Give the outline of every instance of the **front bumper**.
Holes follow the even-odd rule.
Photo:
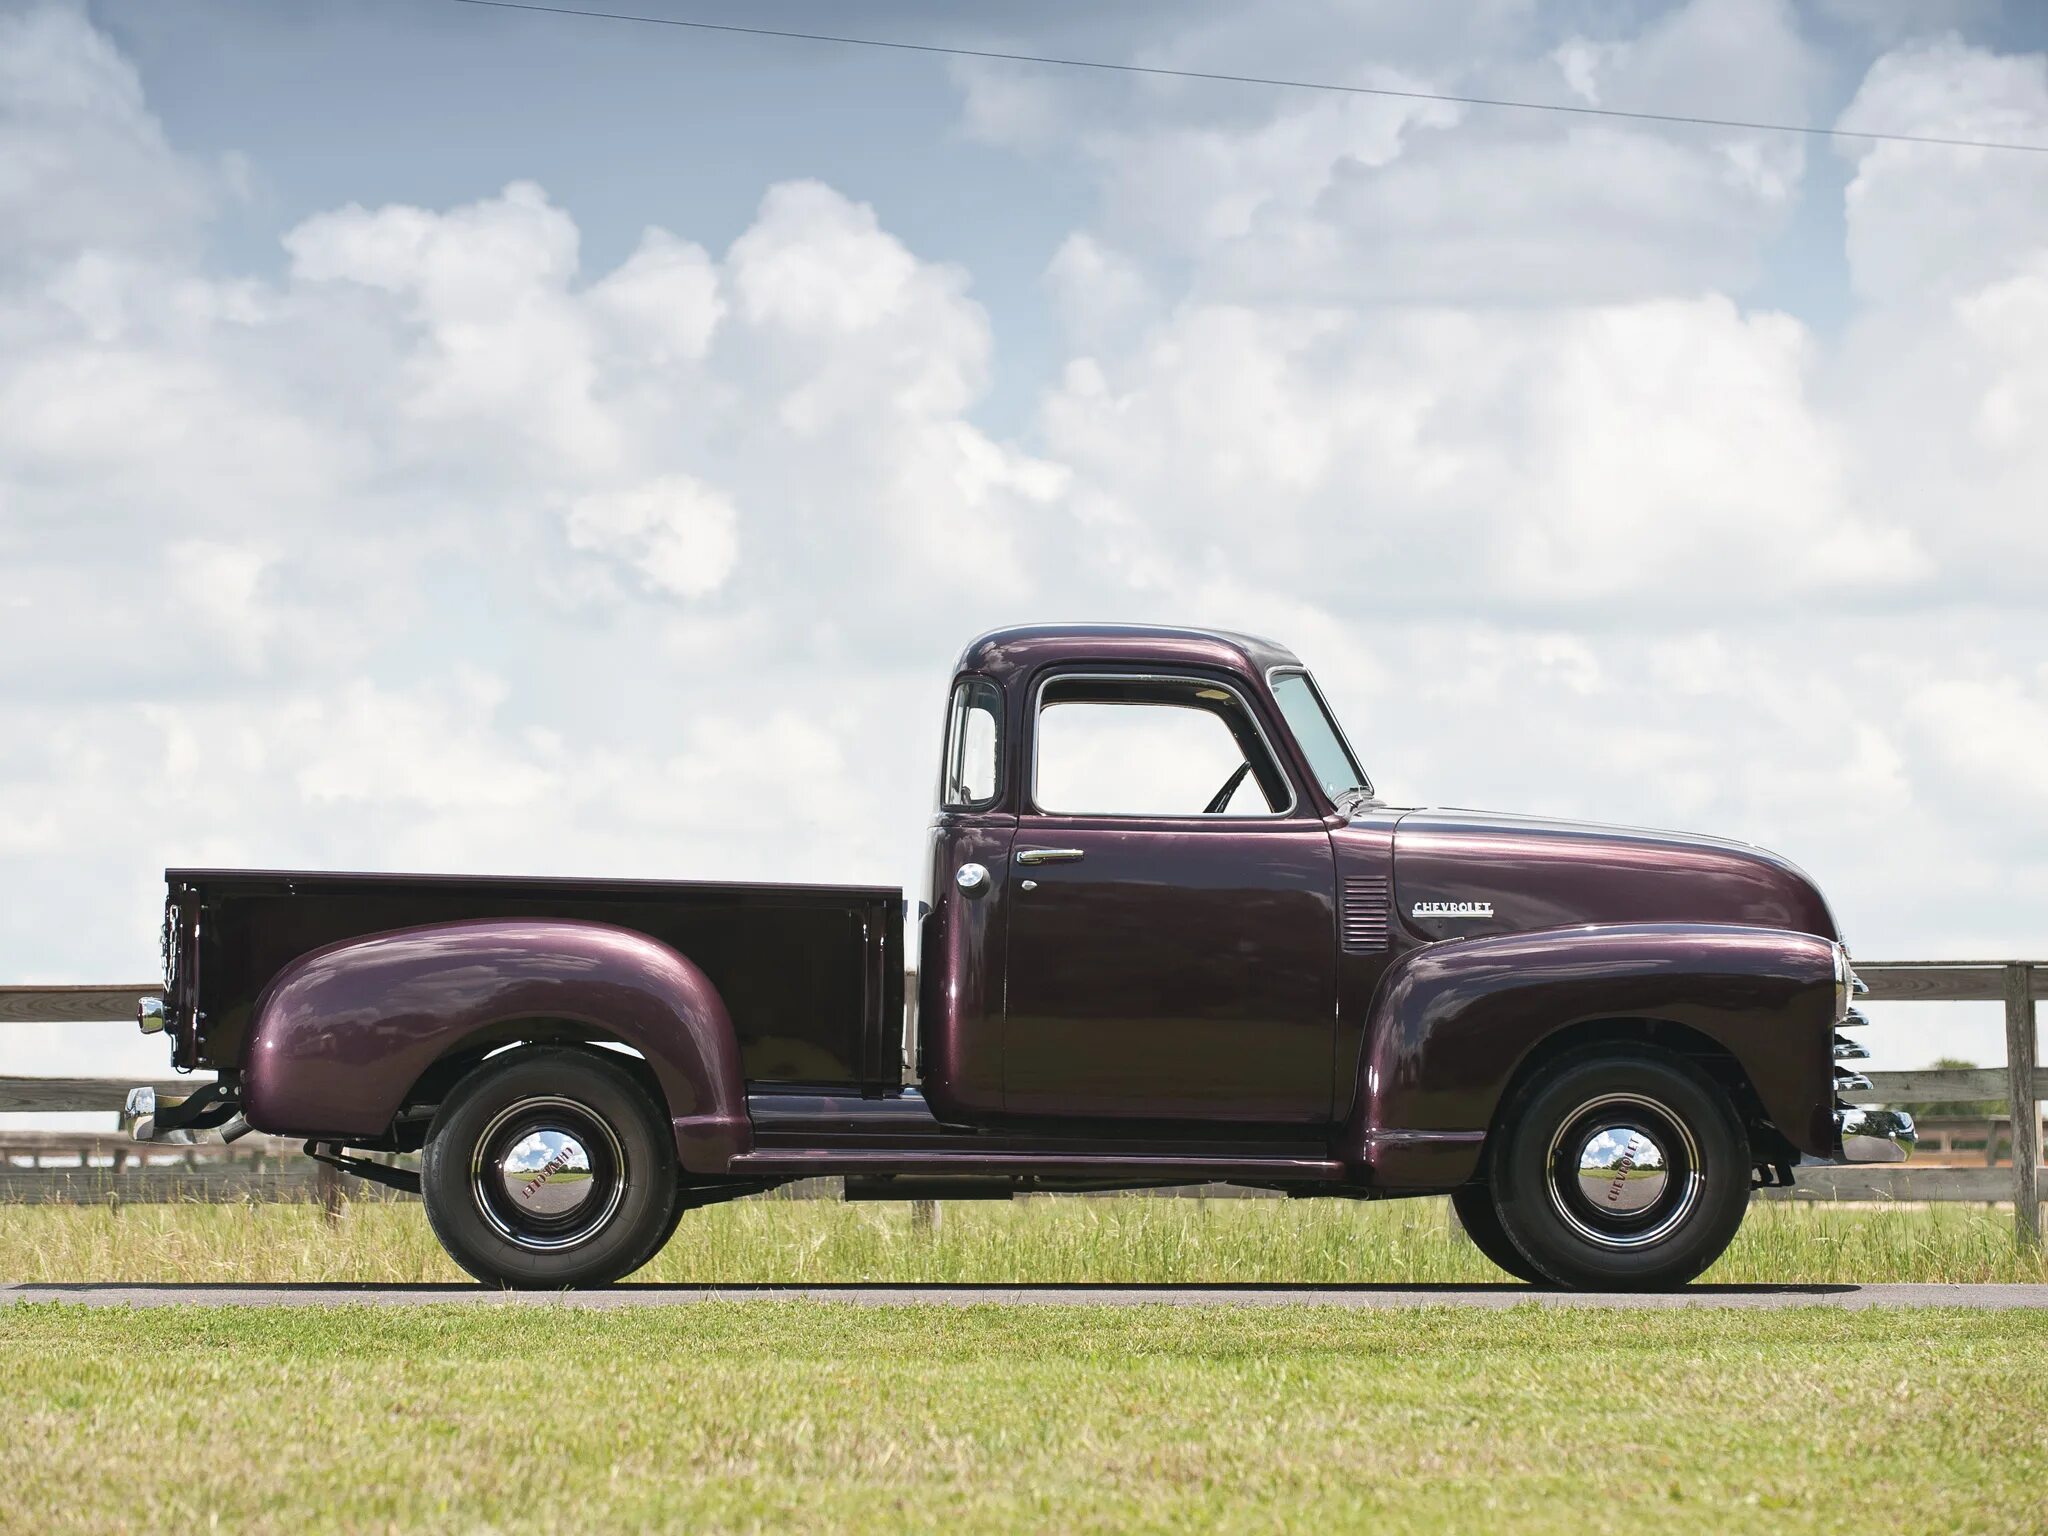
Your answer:
[[[1843,1163],[1899,1163],[1908,1160],[1917,1146],[1917,1134],[1912,1114],[1902,1110],[1842,1106],[1835,1113],[1837,1137]]]

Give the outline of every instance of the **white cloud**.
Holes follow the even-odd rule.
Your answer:
[[[1847,254],[1861,300],[1837,364],[1839,407],[1858,452],[1851,467],[1851,491],[1860,501],[1914,509],[1923,542],[1942,569],[1936,591],[1951,600],[1961,594],[2039,607],[2028,575],[2048,553],[2048,521],[2040,513],[2048,477],[2048,438],[2025,419],[2048,389],[2048,169],[2043,156],[1897,144],[1848,146],[1857,166],[1847,197]],[[2048,55],[2000,56],[1950,39],[1903,48],[1876,61],[1842,121],[1887,123],[1909,132],[2048,143]]]
[[[1799,139],[1735,129],[1686,129],[1408,99],[1154,81],[1114,94],[1045,76],[1034,99],[1009,70],[965,68],[969,128],[990,139],[1042,152],[1074,145],[1102,189],[1101,233],[1117,246],[1195,262],[1191,288],[1209,299],[1275,303],[1407,300],[1490,303],[1625,299],[1749,281],[1802,187],[1806,150]],[[1270,73],[1300,76],[1309,57],[1315,79],[1379,89],[1530,101],[1584,99],[1625,110],[1683,111],[1688,97],[1711,89],[1712,116],[1797,121],[1808,116],[1822,69],[1786,0],[1693,0],[1652,18],[1633,36],[1550,36],[1523,5],[1382,9],[1315,3],[1260,8],[1256,21],[1224,11],[1179,20],[1173,45],[1145,62],[1239,74],[1261,72],[1254,60],[1276,51],[1295,61]]]
[[[1942,33],[1964,24],[1984,21],[1997,16],[2000,0],[1819,0],[1819,10],[1842,23],[1861,28],[1887,48],[1913,39]]]
[[[596,399],[595,337],[569,285],[577,270],[578,233],[572,220],[531,183],[513,183],[500,196],[443,214],[399,206],[316,215],[285,235],[299,284],[356,283],[393,295],[408,344],[401,415],[405,425],[440,442],[451,427],[476,434],[468,446],[530,464],[543,459],[580,472],[603,474],[620,468],[627,451],[618,426]]]
[[[715,265],[702,248],[658,228],[649,228],[631,258],[589,290],[595,308],[620,329],[615,343],[623,350],[644,352],[649,363],[657,367],[702,360],[708,350],[725,307]]]
[[[1864,299],[1886,305],[1937,305],[1958,292],[2013,275],[2048,239],[2048,156],[1920,144],[1838,140],[1857,168],[1847,196],[1848,252],[1855,289]],[[1837,123],[1843,129],[1881,125],[1889,132],[2001,142],[2048,144],[2048,55],[1997,55],[1950,38],[1904,47],[1877,60]]]
[[[1128,343],[1133,328],[1156,316],[1159,299],[1139,264],[1085,231],[1075,231],[1061,243],[1048,264],[1045,278],[1059,308],[1071,347],[1083,353]]]
[[[258,751],[266,765],[278,757],[294,762],[289,778],[308,807],[325,808],[357,804],[470,814],[538,809],[557,780],[556,772],[507,752],[491,723],[507,692],[502,680],[468,669],[458,669],[449,688],[391,692],[362,681],[350,684],[336,698],[308,697],[292,700],[265,729]]]
[[[878,406],[918,418],[963,411],[984,389],[990,340],[983,312],[964,297],[965,275],[953,268],[924,263],[880,227],[873,211],[818,183],[801,181],[770,189],[754,225],[733,244],[728,265],[738,313],[748,323],[781,392],[780,425],[801,436],[816,435]]]
[[[628,490],[595,493],[576,500],[567,513],[567,534],[571,547],[614,555],[637,569],[650,590],[686,597],[702,597],[723,585],[738,560],[737,518],[732,504],[714,489],[688,476],[673,475]]]
[[[79,252],[160,249],[166,241],[184,245],[211,202],[210,176],[171,149],[145,103],[134,67],[75,9],[47,5],[18,14],[0,14],[0,231],[0,270],[67,259]]]
[[[2018,831],[2022,828],[2039,828],[2048,818],[2048,672],[2038,672],[2032,679],[2007,675],[1932,679],[1914,690],[1906,700],[1907,714],[1923,744],[1964,787],[2015,813],[2015,831],[2038,847],[2048,845],[2048,837]]]
[[[1163,570],[1208,547],[1228,548],[1241,571],[1312,592],[1327,602],[1361,601],[1398,608],[1489,600],[1512,607],[1757,608],[1799,593],[1909,584],[1926,566],[1909,529],[1860,516],[1846,504],[1837,436],[1808,400],[1809,338],[1784,315],[1745,316],[1719,298],[1482,317],[1439,309],[1360,315],[1205,307],[1185,308],[1112,373],[1080,369],[1046,406],[1047,439],[1098,498],[1098,522],[1125,528],[1123,560]],[[1170,524],[1141,515],[1153,505],[1176,509]],[[1778,554],[1760,567],[1754,550],[1767,540]]]

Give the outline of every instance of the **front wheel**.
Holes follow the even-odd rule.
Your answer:
[[[1680,1057],[1643,1051],[1573,1057],[1518,1091],[1501,1126],[1491,1183],[1499,1224],[1515,1250],[1551,1281],[1577,1289],[1648,1290],[1681,1286],[1708,1268],[1733,1240],[1748,1207],[1751,1165],[1745,1128],[1725,1090]]]
[[[430,1223],[446,1250],[469,1273],[487,1284],[520,1289],[554,1289],[606,1285],[646,1262],[669,1231],[677,1203],[677,1169],[668,1120],[652,1094],[629,1070],[591,1051],[549,1048],[518,1050],[490,1060],[456,1086],[434,1117],[422,1153],[421,1190]]]

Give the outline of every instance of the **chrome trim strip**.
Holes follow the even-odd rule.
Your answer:
[[[936,815],[981,813],[999,804],[1007,788],[1007,696],[1001,685],[979,673],[956,674],[948,699],[948,714],[942,747]],[[995,763],[995,784],[989,796],[981,799],[952,801],[948,799],[949,779],[956,748],[960,745],[966,722],[960,699],[962,690],[976,684],[991,688],[996,696],[994,753]]]
[[[1834,1076],[1833,1086],[1836,1093],[1870,1091],[1874,1085],[1869,1077],[1859,1072],[1838,1069]]]
[[[1153,822],[1192,822],[1202,825],[1227,827],[1287,820],[1296,816],[1301,804],[1300,792],[1285,759],[1275,749],[1255,706],[1233,680],[1195,672],[1165,673],[1068,670],[1050,673],[1039,679],[1032,691],[1029,723],[1030,745],[1023,809],[1025,814],[1094,821],[1131,820]],[[1043,693],[1051,684],[1072,679],[1117,682],[1189,684],[1227,689],[1243,709],[1276,771],[1289,789],[1289,804],[1277,811],[1241,816],[1212,816],[1199,812],[1175,815],[1146,812],[1080,812],[1048,810],[1036,801],[1036,773],[1041,734],[1039,724],[1044,708]]]
[[[1872,1021],[1858,1009],[1851,1008],[1843,1018],[1837,1021],[1836,1030],[1860,1028],[1868,1026]]]
[[[1838,1033],[1835,1037],[1833,1049],[1833,1059],[1837,1061],[1869,1059],[1871,1052],[1861,1044]]]

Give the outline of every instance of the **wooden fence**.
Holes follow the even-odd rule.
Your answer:
[[[2012,1202],[2020,1242],[2040,1244],[2041,1101],[2048,1100],[2048,1073],[2038,1065],[2037,1002],[2048,994],[2048,962],[1860,962],[1856,970],[1870,988],[1866,1001],[1952,1001],[2003,1002],[2008,1061],[2000,1068],[1867,1073],[1872,1088],[1844,1095],[1852,1101],[1889,1104],[1960,1100],[2004,1100],[2011,1110],[2011,1169],[1870,1165],[1801,1167],[1791,1189],[1761,1191],[1766,1197],[1792,1200]],[[92,1168],[90,1156],[68,1168],[17,1168],[0,1150],[0,1200],[116,1194],[129,1199],[150,1199],[149,1189],[191,1190],[197,1198],[339,1198],[341,1177],[294,1154],[269,1158],[269,1169],[202,1171],[197,1156],[182,1170]],[[0,1025],[133,1020],[138,997],[160,993],[155,982],[121,986],[0,987]],[[61,1112],[120,1111],[132,1079],[0,1077],[0,1111]],[[189,1094],[206,1079],[168,1077],[153,1084],[161,1096]],[[348,1179],[352,1194],[370,1190]],[[164,1149],[178,1162],[185,1149]]]

